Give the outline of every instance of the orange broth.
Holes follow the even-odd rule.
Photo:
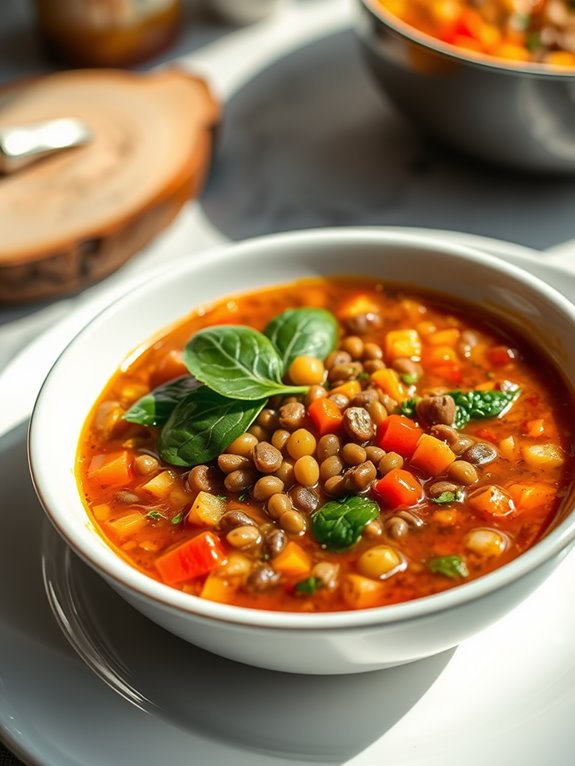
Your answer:
[[[371,607],[411,600],[468,582],[509,562],[537,542],[555,518],[573,484],[573,402],[559,372],[528,341],[510,332],[477,307],[456,305],[441,296],[374,281],[337,278],[307,280],[224,299],[199,308],[130,358],[108,383],[88,417],[79,444],[76,470],[80,492],[95,527],[120,556],[148,576],[162,580],[158,559],[200,535],[211,535],[217,540],[219,555],[202,574],[167,583],[192,594],[247,607],[272,610],[329,611]],[[403,403],[374,383],[378,368],[390,370],[395,390],[404,396],[405,422],[429,435],[442,432],[409,409],[411,400],[448,391],[513,391],[517,385],[521,393],[500,415],[471,421],[458,431],[460,442],[462,437],[495,449],[495,459],[473,465],[478,481],[459,486],[456,493],[433,499],[430,494],[432,486],[455,475],[453,465],[464,458],[458,454],[443,472],[431,476],[424,461],[414,465],[406,454],[403,465],[422,494],[414,503],[395,504],[376,490],[385,475],[378,470],[374,481],[356,495],[375,501],[378,516],[364,527],[357,542],[346,549],[331,552],[313,533],[312,515],[335,497],[327,495],[321,479],[311,488],[315,510],[294,508],[306,527],[300,532],[268,514],[266,501],[255,500],[250,487],[240,492],[226,491],[223,472],[210,468],[218,487],[209,492],[226,512],[242,510],[262,535],[252,548],[235,548],[216,522],[208,524],[191,523],[189,513],[199,491],[190,481],[189,467],[169,465],[158,456],[158,428],[129,423],[121,418],[136,400],[159,385],[184,373],[181,350],[197,330],[216,325],[246,325],[262,331],[269,321],[288,308],[323,307],[336,316],[340,329],[339,347],[349,335],[382,348],[381,367],[359,359],[355,387],[373,389],[388,416],[381,420],[381,407],[371,408],[379,420],[371,446],[380,443],[391,416],[396,416]],[[389,333],[408,329],[416,341],[410,360],[422,371],[418,378],[401,372]],[[267,541],[276,532],[297,553],[295,563],[272,556]],[[272,567],[274,583],[265,587],[251,575],[256,587],[250,587],[250,573],[259,567]],[[385,555],[402,563],[387,573],[376,568]],[[487,548],[479,535],[480,550],[470,542],[478,530],[487,530]],[[370,447],[340,430],[340,442]],[[274,440],[269,430],[255,430],[260,441]],[[357,335],[358,318],[379,318],[363,324],[364,334]],[[394,528],[407,532],[394,537],[392,518],[404,520]],[[305,426],[313,435],[314,425],[306,409]],[[271,401],[267,408],[277,413],[283,400]],[[375,566],[365,554],[376,547]],[[320,565],[333,564],[329,579]],[[328,381],[325,398],[339,381]],[[342,462],[342,477],[353,467]],[[291,462],[283,446],[282,460]],[[161,475],[159,486],[148,483]],[[336,405],[345,412],[345,401]]]

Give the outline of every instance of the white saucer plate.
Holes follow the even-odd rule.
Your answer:
[[[495,625],[452,651],[404,667],[354,676],[332,677],[292,676],[249,668],[206,653],[175,638],[137,614],[66,548],[45,520],[28,478],[24,425],[0,438],[0,539],[2,543],[0,567],[0,735],[25,763],[47,766],[151,765],[272,766],[320,763],[366,766],[385,764],[419,766],[484,766],[485,762],[515,766],[566,765],[573,762],[575,698],[575,605],[571,586],[575,579],[575,554],[571,554],[533,596]],[[426,232],[487,250],[528,268],[575,300],[575,276],[545,261],[545,256],[511,244],[451,233]]]

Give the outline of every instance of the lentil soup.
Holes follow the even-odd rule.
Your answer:
[[[415,599],[470,581],[508,562],[536,543],[557,515],[573,481],[573,406],[561,376],[536,348],[475,307],[456,305],[437,295],[373,281],[337,278],[307,280],[233,297],[200,308],[133,355],[112,378],[87,419],[78,449],[77,476],[81,494],[94,524],[119,555],[151,577],[202,598],[253,608],[294,611],[331,611],[368,608]]]

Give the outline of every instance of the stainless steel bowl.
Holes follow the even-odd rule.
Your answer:
[[[368,62],[378,81],[395,104],[423,130],[448,143],[477,157],[523,170],[570,174],[575,172],[575,72],[552,70],[542,65],[506,65],[494,60],[477,60],[420,32],[394,17],[374,0],[357,0],[356,29]]]

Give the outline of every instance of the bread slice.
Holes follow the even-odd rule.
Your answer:
[[[154,73],[136,73],[119,70],[82,70],[62,72],[35,79],[0,92],[0,126],[5,127],[64,117],[83,119],[95,137],[87,145],[53,155],[10,176],[0,177],[0,301],[15,302],[50,297],[78,289],[109,274],[137,252],[173,219],[187,199],[198,194],[207,173],[212,153],[213,129],[220,111],[205,81],[179,69],[167,69]]]

